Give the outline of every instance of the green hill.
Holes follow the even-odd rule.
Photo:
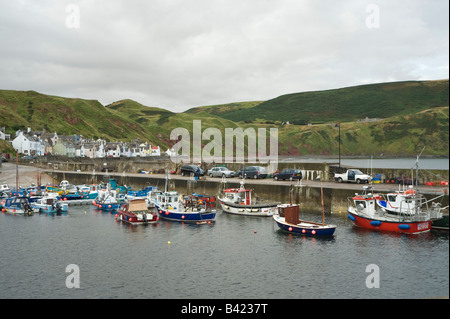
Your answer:
[[[150,139],[153,137],[138,123],[124,116],[118,112],[108,110],[96,100],[89,100],[59,97],[55,96],[47,95],[32,91],[22,91],[0,90],[0,117],[2,121],[0,125],[5,127],[7,132],[12,134],[19,129],[25,129],[29,126],[33,130],[41,130],[45,129],[48,132],[56,132],[61,135],[80,134],[89,137],[102,137],[109,140],[139,138]]]
[[[445,106],[449,106],[449,81],[444,79],[439,81],[415,81],[373,84],[331,90],[299,93],[288,94],[257,104],[252,107],[243,107],[227,110],[227,112],[215,112],[213,107],[204,107],[205,111],[216,114],[232,121],[261,122],[268,121],[288,121],[295,124],[324,123],[335,121],[353,121],[366,118],[388,118],[393,116],[413,114],[429,108]]]

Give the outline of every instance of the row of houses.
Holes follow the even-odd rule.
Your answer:
[[[12,146],[17,152],[28,156],[59,155],[71,157],[84,157],[93,158],[116,157],[136,157],[161,156],[160,146],[151,146],[148,142],[143,142],[139,140],[135,140],[131,142],[108,142],[102,139],[92,140],[94,139],[85,138],[81,135],[76,135],[66,136],[55,133],[48,133],[44,131],[32,131],[29,129],[26,131],[20,130],[16,132],[15,137],[11,142]]]

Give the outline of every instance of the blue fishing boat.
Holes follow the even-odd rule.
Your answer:
[[[114,190],[107,189],[103,189],[98,192],[98,196],[92,202],[94,206],[103,211],[114,211],[120,208],[122,204],[123,204],[125,203],[124,199],[118,197],[117,192]]]
[[[277,206],[277,213],[273,215],[273,218],[279,227],[281,229],[290,233],[303,235],[314,236],[333,236],[335,231],[336,227],[335,225],[329,225],[325,224],[324,204],[323,199],[323,190],[321,186],[322,206],[322,223],[300,220],[299,215],[299,205],[290,203],[291,204],[283,204]]]
[[[303,235],[316,236],[331,236],[334,234],[336,227],[335,225],[327,225],[327,224],[301,220],[299,218],[299,205],[283,204],[277,206],[278,210],[278,214],[274,214],[273,218],[279,227],[281,229],[290,233]]]
[[[209,196],[184,196],[180,195],[175,191],[165,191],[157,194],[154,203],[160,218],[172,221],[183,222],[191,222],[199,224],[204,223],[209,223],[215,220],[216,210],[213,206],[214,200]]]
[[[30,204],[28,197],[20,196],[15,196],[17,197],[12,197],[3,199],[1,203],[1,209],[2,213],[4,213],[16,215],[16,214],[23,215],[33,215],[34,211],[31,205]]]
[[[58,197],[54,196],[46,196],[39,199],[34,203],[31,203],[32,208],[33,206],[34,211],[39,213],[56,214],[64,214],[68,212],[68,204],[58,199]]]

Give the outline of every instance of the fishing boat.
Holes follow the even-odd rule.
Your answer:
[[[1,184],[0,185],[0,193],[7,193],[11,191],[11,189],[7,183],[3,183]]]
[[[52,186],[48,185],[50,186],[46,186],[45,191],[48,192],[52,192],[56,193],[61,196],[62,195],[64,195],[68,193],[63,189],[57,186]]]
[[[61,201],[59,199],[54,193],[52,194],[48,194],[48,195],[38,199],[34,203],[30,203],[35,212],[40,213],[45,213],[52,214],[54,213],[59,214],[63,214],[68,212],[68,204]]]
[[[127,198],[146,198],[150,191],[151,192],[159,191],[159,188],[154,186],[148,186],[144,188],[144,189],[136,191],[128,190],[126,194],[127,194]]]
[[[92,202],[94,206],[103,211],[114,211],[120,208],[123,203],[124,205],[124,199],[122,199],[118,198],[117,193],[115,190],[111,190],[107,188],[108,189],[103,189],[99,190],[98,195]]]
[[[262,202],[258,201],[254,196],[252,196],[253,189],[246,188],[243,181],[241,181],[240,188],[229,188],[224,190],[223,196],[218,198],[224,212],[232,214],[244,215],[251,216],[260,216],[269,217],[274,215],[277,211],[277,207],[278,203]]]
[[[159,219],[155,211],[150,210],[147,205],[145,198],[140,199],[132,199],[130,200],[119,208],[115,217],[119,221],[123,221],[135,225],[143,224],[156,223]]]
[[[377,201],[383,200],[383,196],[373,192],[373,186],[365,186],[362,194],[357,194],[353,197],[349,198],[348,214],[348,218],[358,227],[374,230],[414,234],[431,230],[432,220],[441,218],[442,216],[440,204],[432,201],[439,197],[429,200],[425,200],[422,196],[409,211],[405,212],[392,213],[384,208],[378,205]]]
[[[18,197],[12,197],[3,199],[1,203],[2,209],[1,208],[2,213],[13,214],[13,215],[17,214],[22,215],[33,215],[34,211],[29,202],[29,201],[28,197],[20,196],[16,196]]]
[[[201,223],[206,223],[214,221],[216,214],[216,210],[211,203],[216,202],[209,196],[203,196],[201,197],[192,195],[188,196],[183,196],[174,191],[164,191],[166,192],[157,193],[154,203],[160,218],[171,221]]]
[[[298,234],[312,236],[333,236],[336,229],[336,225],[325,224],[325,217],[323,197],[323,190],[321,187],[322,207],[322,223],[300,220],[299,215],[299,204],[292,204],[292,200],[289,204],[282,204],[277,206],[277,213],[273,215],[274,222],[276,222],[280,229],[294,234]]]
[[[444,210],[448,210],[444,213],[442,213],[442,217],[441,218],[433,219],[432,222],[432,229],[441,230],[449,230],[449,217],[448,206],[444,208],[441,209]]]
[[[423,195],[419,193],[414,190],[411,184],[407,190],[406,190],[389,193],[384,196],[377,199],[377,205],[385,210],[391,214],[412,214],[415,208],[423,199]]]
[[[290,233],[303,235],[316,236],[331,236],[334,234],[336,227],[335,225],[328,225],[324,223],[318,223],[299,219],[299,205],[295,204],[283,204],[277,206],[277,214],[273,214],[273,218],[279,228]]]

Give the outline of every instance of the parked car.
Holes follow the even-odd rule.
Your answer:
[[[302,174],[300,170],[298,169],[283,169],[282,171],[273,175],[274,180],[284,180],[288,179],[292,181],[295,180],[301,180],[302,178]]]
[[[259,178],[266,178],[268,174],[267,175],[267,171],[264,167],[258,166],[247,166],[249,167],[246,167],[242,170],[238,171],[235,175],[239,176],[239,178],[244,178],[242,177],[248,178],[252,178],[256,179]]]
[[[209,170],[208,169],[207,175],[209,175],[211,177],[233,177],[235,176],[235,172],[228,169],[229,168],[223,167],[214,167]]]
[[[36,157],[34,156],[23,156],[22,159],[25,160],[29,160],[36,159]]]
[[[2,158],[2,162],[7,162],[7,160],[3,155]]]
[[[356,169],[348,169],[346,172],[341,174],[335,173],[334,177],[336,181],[340,183],[345,182],[355,182],[359,184],[364,183],[368,183],[372,180],[372,176],[362,173],[360,170]]]
[[[182,176],[189,176],[192,174],[195,176],[203,176],[204,174],[204,172],[199,166],[195,165],[183,165],[182,167],[181,165],[180,171]]]

